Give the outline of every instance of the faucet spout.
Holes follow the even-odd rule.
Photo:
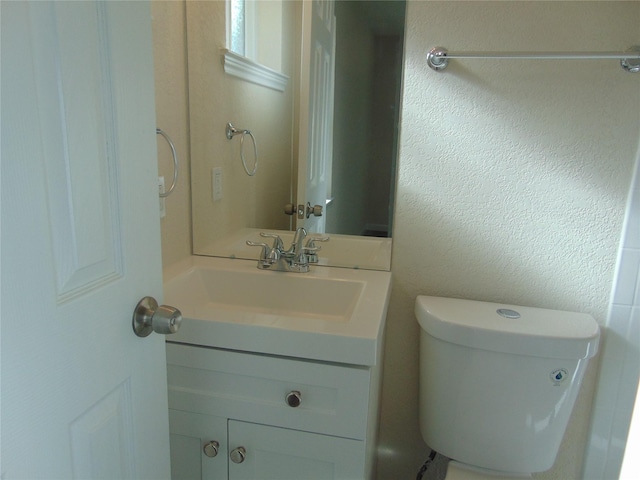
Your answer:
[[[296,256],[303,252],[303,242],[307,235],[307,230],[303,227],[299,227],[296,231],[294,237],[292,246],[293,248],[293,252]]]
[[[299,267],[306,268],[308,269],[309,264],[307,256],[305,251],[303,247],[303,242],[307,235],[307,230],[303,227],[299,227],[296,231],[293,242],[293,251],[294,255],[293,260],[293,264]]]

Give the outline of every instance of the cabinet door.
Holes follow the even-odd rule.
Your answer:
[[[244,460],[240,463],[229,462],[229,480],[301,480],[362,480],[364,476],[364,466],[365,450],[363,441],[330,436],[237,421],[229,420],[229,450],[232,458],[234,449],[242,446],[246,452]]]
[[[227,419],[217,417],[169,409],[171,463],[171,480],[223,480],[227,478],[228,459],[227,452]],[[209,442],[218,442],[217,454],[213,456],[215,448]]]

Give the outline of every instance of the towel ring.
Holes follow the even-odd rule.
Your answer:
[[[178,174],[178,170],[179,168],[177,155],[176,150],[172,141],[168,135],[160,128],[156,128],[156,134],[163,136],[168,143],[171,149],[173,158],[174,167],[173,180],[171,185],[164,193],[160,193],[159,196],[162,198],[169,196],[173,191],[176,185]]]
[[[231,124],[232,123],[227,123],[226,128],[226,137],[230,140],[236,135],[241,134],[241,142],[240,151],[241,159],[244,169],[248,176],[254,176],[257,170],[258,164],[258,155],[256,141],[253,135],[250,130],[242,129],[238,129]],[[254,149],[254,165],[252,171],[249,171],[244,156],[244,141],[247,134],[251,137]]]

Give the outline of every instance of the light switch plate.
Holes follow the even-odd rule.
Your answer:
[[[212,189],[213,201],[220,201],[223,197],[223,173],[221,167],[214,167],[212,170]]]
[[[163,197],[159,197],[159,204],[160,218],[165,218],[166,214],[165,202],[165,198]],[[165,193],[165,181],[164,176],[159,176],[158,179],[158,186],[159,194],[161,194]]]

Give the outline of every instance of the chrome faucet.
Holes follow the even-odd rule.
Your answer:
[[[292,250],[293,260],[294,263],[300,265],[306,265],[308,271],[308,262],[306,254],[303,247],[303,242],[307,235],[307,230],[303,227],[301,227],[296,230],[290,250]]]
[[[262,242],[257,242],[247,241],[246,244],[250,246],[257,246],[262,248],[257,267],[260,269],[267,269],[277,271],[294,272],[303,273],[309,271],[309,260],[307,254],[307,250],[303,245],[304,240],[307,236],[307,232],[302,226],[296,230],[293,241],[289,249],[285,250],[284,245],[280,237],[275,234],[261,232],[260,236],[264,238],[273,238],[273,242],[272,246]]]
[[[310,264],[314,263],[318,263],[319,259],[317,253],[322,248],[316,245],[316,242],[326,242],[330,240],[330,236],[325,236],[323,237],[315,237],[309,238],[306,245],[304,249],[307,256],[308,261]]]

